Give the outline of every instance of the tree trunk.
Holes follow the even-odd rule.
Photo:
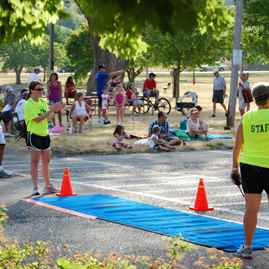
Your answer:
[[[178,64],[176,68],[173,69],[173,98],[176,98],[176,100],[179,98],[180,94],[180,71],[181,73],[180,69],[180,65]]]
[[[17,67],[19,68],[15,68],[16,78],[16,84],[21,84],[21,74],[23,67]]]
[[[126,70],[128,77],[129,82],[131,82],[131,83],[135,82],[135,78],[138,76],[142,73],[144,69],[143,67],[139,67],[137,70],[133,67],[128,67]]]
[[[43,76],[43,82],[47,81],[46,80],[46,73],[47,71],[46,66],[41,67],[43,68],[43,73],[44,71]]]
[[[95,82],[95,75],[98,69],[99,64],[100,65],[104,65],[106,66],[108,71],[110,72],[120,70],[125,68],[126,62],[123,60],[116,58],[116,56],[108,51],[101,48],[99,44],[100,38],[98,34],[94,32],[94,26],[93,21],[91,17],[87,17],[88,25],[90,32],[90,36],[92,52],[93,61],[91,73],[88,80],[87,85],[87,93],[88,95],[95,91],[96,87]]]

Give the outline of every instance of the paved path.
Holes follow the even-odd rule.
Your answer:
[[[177,152],[173,153],[99,156],[80,156],[64,158],[54,158],[51,165],[51,175],[55,185],[59,185],[61,180],[64,166],[70,168],[74,188],[78,194],[89,193],[109,193],[123,197],[171,208],[180,209],[185,209],[193,204],[197,185],[200,177],[204,177],[210,206],[216,209],[211,215],[241,222],[244,208],[244,201],[238,189],[230,183],[229,174],[229,169],[231,165],[231,151],[196,151],[194,152]],[[105,253],[114,250],[126,254],[146,254],[152,256],[163,256],[166,243],[161,236],[119,225],[97,220],[90,221],[64,215],[55,211],[30,205],[20,200],[31,192],[31,184],[28,172],[29,161],[27,155],[20,157],[9,154],[5,164],[7,168],[23,175],[15,178],[0,181],[0,201],[8,205],[10,218],[6,233],[22,240],[48,239],[60,244],[67,243],[76,249],[99,251]],[[259,223],[262,226],[269,227],[269,213],[267,207],[267,202],[264,197]]]

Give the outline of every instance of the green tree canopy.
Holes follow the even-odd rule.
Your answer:
[[[223,1],[213,0],[208,0],[207,5],[206,12],[200,13],[198,23],[193,32],[187,33],[179,29],[174,34],[168,33],[163,33],[150,26],[147,28],[145,38],[146,43],[148,43],[151,54],[152,60],[155,64],[174,68],[174,78],[175,82],[174,89],[174,96],[179,97],[179,87],[178,83],[179,79],[179,73],[186,68],[194,68],[203,64],[213,63],[221,58],[225,55],[227,50],[230,50],[231,44],[231,24],[232,20],[228,10],[224,5]]]
[[[261,0],[245,0],[245,7],[244,18],[243,39],[242,46],[246,56],[245,60],[250,63],[256,62],[263,63],[269,63],[269,53],[268,55],[269,47],[269,2]]]
[[[133,29],[135,29],[142,32],[146,24],[150,24],[164,31],[172,31],[179,28],[184,29],[189,29],[196,25],[198,12],[205,8],[207,0],[187,0],[189,1],[181,0],[157,0],[153,1],[143,0],[109,0],[105,1],[93,0],[75,0],[85,15],[93,18],[94,22],[95,30],[100,33],[107,32],[112,32],[117,29],[117,21],[122,22],[122,27],[126,33]]]
[[[75,78],[77,79],[81,79],[86,77],[90,71],[92,66],[92,52],[90,44],[90,34],[88,30],[84,28],[83,28],[78,31],[73,33],[68,39],[65,46],[68,56],[69,57],[71,66],[75,69]]]
[[[0,5],[0,43],[1,43],[13,40],[17,40],[21,38],[26,37],[32,38],[43,34],[44,30],[48,23],[55,23],[61,13],[63,8],[63,4],[62,0],[22,0],[24,1],[16,0],[1,0]]]
[[[42,66],[45,72],[48,65],[48,51],[49,53],[48,44],[48,38],[46,35],[39,44],[32,44],[29,40],[23,39],[19,41],[11,42],[4,44],[0,47],[0,58],[3,63],[3,68],[5,69],[14,70],[16,74],[16,83],[19,84],[21,83],[21,73],[24,68],[31,68],[37,66]],[[62,44],[56,43],[55,46],[55,64],[59,67],[69,65],[69,60],[66,54],[65,49]]]

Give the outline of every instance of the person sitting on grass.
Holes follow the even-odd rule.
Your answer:
[[[79,122],[79,133],[82,133],[85,122],[90,118],[90,110],[91,112],[89,105],[85,102],[83,98],[84,98],[83,93],[77,93],[75,99],[75,101],[71,109],[71,114],[73,125],[73,130],[76,134],[78,132],[77,127],[77,122]]]
[[[161,133],[161,130],[159,126],[158,125],[154,125],[152,129],[152,134],[150,138],[148,140],[148,144],[150,149],[158,150],[163,151],[164,151],[168,152],[177,149],[173,146],[170,146],[166,141],[160,138],[159,137]]]
[[[187,126],[189,117],[190,117],[190,113],[188,113],[187,109],[183,108],[181,112],[182,112],[182,117],[180,119],[179,125],[179,129],[184,130],[184,131],[187,130]],[[199,112],[200,114],[203,108],[199,105],[196,105],[195,107]]]
[[[125,131],[123,126],[121,125],[117,125],[113,134],[113,135],[115,138],[114,142],[113,142],[112,146],[118,151],[122,150],[124,148],[131,149],[132,147],[133,146],[124,143],[123,140],[127,138],[127,139],[130,138],[128,134]]]
[[[153,127],[154,126],[156,125],[160,127],[160,138],[161,138],[168,142],[170,146],[180,145],[182,142],[179,138],[175,136],[170,133],[170,126],[167,120],[167,116],[164,112],[160,111],[158,114],[158,119],[152,122],[149,127],[149,137],[152,135]]]
[[[189,135],[193,137],[197,137],[201,135],[204,135],[207,140],[208,126],[204,121],[200,119],[200,111],[196,108],[192,108],[190,111],[190,116],[187,123],[187,131]]]

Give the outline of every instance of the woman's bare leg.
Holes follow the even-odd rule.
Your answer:
[[[245,243],[244,241],[244,243],[246,247],[250,247],[252,243],[253,236],[256,229],[257,221],[257,217],[260,206],[261,200],[261,195],[259,194],[246,194],[245,198],[246,200],[246,206],[244,218]]]
[[[39,152],[41,151],[37,151],[31,150],[31,172],[32,182],[35,189],[39,188],[38,187],[38,166],[40,158],[41,153]]]
[[[45,150],[41,152],[41,156],[42,166],[43,175],[45,182],[46,188],[49,189],[50,185],[49,167],[50,157],[50,152],[49,150]]]

